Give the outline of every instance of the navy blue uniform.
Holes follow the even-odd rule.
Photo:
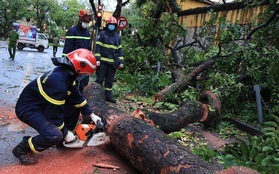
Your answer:
[[[87,102],[78,89],[74,84],[76,79],[77,75],[72,75],[67,72],[65,68],[58,66],[53,70],[44,74],[31,82],[25,87],[18,100],[16,104],[16,114],[19,119],[32,127],[39,132],[39,135],[33,137],[28,140],[28,144],[33,152],[37,153],[55,145],[63,140],[64,136],[68,133],[68,129],[65,127],[64,118],[64,111],[70,109],[66,106],[71,106],[76,108],[84,115],[88,115],[92,113],[92,111]]]
[[[116,69],[113,64],[114,64],[114,61],[117,57],[119,60],[119,64],[123,64],[124,66],[124,61],[121,42],[120,37],[115,31],[110,31],[107,29],[100,33],[99,37],[96,43],[96,47],[95,54],[97,61],[100,61],[101,63],[96,72],[97,76],[96,82],[102,85],[104,80],[105,82],[105,87],[104,89],[106,94],[106,98],[112,98],[112,88],[114,80],[114,76],[116,71]]]
[[[78,24],[68,30],[66,37],[65,43],[63,51],[62,56],[66,56],[69,53],[75,50],[80,48],[84,48],[90,50],[91,52],[90,36],[89,31],[86,29],[84,29]],[[89,81],[89,77],[88,75],[84,75],[78,78],[76,82],[78,87],[82,93],[83,88],[88,85]]]
[[[79,23],[69,29],[66,36],[65,43],[63,50],[62,56],[66,56],[69,53],[75,50],[80,48],[84,48],[90,50],[91,52],[90,39],[90,35],[88,30],[81,27]],[[64,117],[65,125],[69,130],[74,130],[75,127],[79,118],[80,113],[79,110],[75,109],[70,103],[66,102],[67,107],[68,109],[64,111],[65,119]],[[76,84],[81,93],[83,92],[84,87],[88,85],[89,81],[89,75],[83,75],[79,76],[76,80]]]

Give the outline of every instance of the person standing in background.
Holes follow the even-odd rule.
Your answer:
[[[81,11],[80,9],[78,24],[74,26],[69,29],[66,35],[65,43],[63,51],[62,56],[66,56],[69,53],[77,49],[82,48],[89,49],[87,50],[91,51],[90,39],[90,35],[88,29],[89,23],[92,19],[92,15],[87,11],[82,9]],[[82,93],[84,87],[88,85],[89,81],[89,75],[83,75],[79,77],[78,77],[76,81],[76,83],[81,93]]]
[[[89,23],[92,19],[92,15],[87,11],[83,9],[79,11],[79,19],[77,24],[69,29],[66,35],[64,47],[63,49],[62,56],[67,56],[67,54],[77,49],[83,48],[88,50],[91,51],[90,39],[90,35],[88,29]],[[78,121],[80,114],[79,110],[69,102],[65,101],[65,110],[64,115],[65,127],[69,130],[73,131],[75,129],[77,121]],[[85,74],[80,74],[75,80],[75,86],[79,89],[80,93],[82,93],[85,86],[87,86],[89,82],[89,75]]]
[[[8,40],[7,38],[8,45],[8,49],[10,57],[9,59],[14,60],[16,52],[16,48],[18,44],[19,40],[19,35],[16,31],[16,27],[13,26],[12,29],[8,35]]]
[[[59,40],[57,35],[54,35],[53,42],[53,57],[56,57],[57,49],[59,45]]]
[[[124,61],[121,42],[120,37],[117,33],[116,31],[117,21],[115,17],[112,16],[106,19],[106,25],[105,29],[101,32],[96,43],[96,49],[95,54],[97,61],[97,65],[98,67],[96,73],[97,77],[96,79],[96,83],[103,85],[104,80],[105,82],[104,86],[106,101],[114,103],[116,103],[116,101],[113,97],[112,88],[114,80],[115,73],[118,67],[123,69],[124,65]]]

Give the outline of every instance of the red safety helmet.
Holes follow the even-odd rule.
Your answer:
[[[81,74],[93,74],[97,68],[96,63],[96,59],[93,53],[87,49],[81,48],[67,54],[68,59],[70,60],[73,65],[76,72],[76,73]]]
[[[117,19],[115,17],[111,16],[112,17],[107,18],[105,22],[107,23],[105,24],[113,24],[117,25]]]
[[[90,12],[87,11],[83,9],[81,11],[80,9],[79,18],[82,22],[90,23],[88,22],[92,21],[92,14],[91,16]]]

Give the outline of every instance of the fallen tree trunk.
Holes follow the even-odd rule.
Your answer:
[[[200,95],[199,100],[202,102],[197,102],[191,101],[183,102],[181,108],[173,112],[169,113],[159,113],[151,112],[147,113],[149,119],[151,119],[154,123],[158,127],[165,132],[171,132],[180,130],[186,126],[191,123],[194,123],[199,121],[203,123],[206,127],[211,127],[216,128],[217,124],[220,120],[220,113],[221,103],[219,99],[216,95],[209,91],[205,91]]]
[[[169,137],[161,130],[154,126],[149,125],[144,121],[126,114],[116,108],[112,108],[106,104],[104,92],[101,86],[95,83],[92,83],[86,87],[83,93],[94,112],[95,113],[101,115],[106,118],[107,122],[106,128],[107,132],[110,137],[110,142],[117,151],[129,160],[130,163],[136,168],[143,173],[150,174],[148,173],[162,174],[181,173],[210,174],[221,169],[217,164],[211,164],[203,160],[198,156],[192,153],[189,149],[182,145],[177,141]]]

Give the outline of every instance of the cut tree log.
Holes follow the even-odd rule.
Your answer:
[[[163,174],[180,173],[210,174],[221,169],[220,165],[213,163],[209,163],[203,160],[198,156],[192,153],[189,149],[182,145],[177,141],[171,138],[157,127],[149,125],[143,120],[131,116],[116,108],[109,106],[105,101],[105,95],[102,86],[96,83],[91,83],[84,89],[83,93],[86,98],[88,103],[92,108],[93,112],[106,118],[107,122],[106,126],[106,130],[110,138],[110,142],[115,149],[121,154],[128,159],[131,164],[140,171],[145,174]],[[192,104],[188,102],[193,109],[195,104],[200,108],[204,105],[194,102]],[[199,116],[196,120],[200,119],[204,116]],[[202,114],[202,109],[198,112]]]
[[[205,91],[200,95],[199,100],[202,102],[197,102],[191,101],[183,102],[180,108],[180,109],[170,113],[159,113],[151,112],[147,113],[149,119],[151,119],[154,123],[157,126],[162,130],[167,133],[180,130],[186,126],[191,123],[194,123],[199,121],[203,123],[206,127],[211,127],[216,128],[217,124],[221,120],[220,115],[221,102],[217,96],[211,92],[209,91]]]

